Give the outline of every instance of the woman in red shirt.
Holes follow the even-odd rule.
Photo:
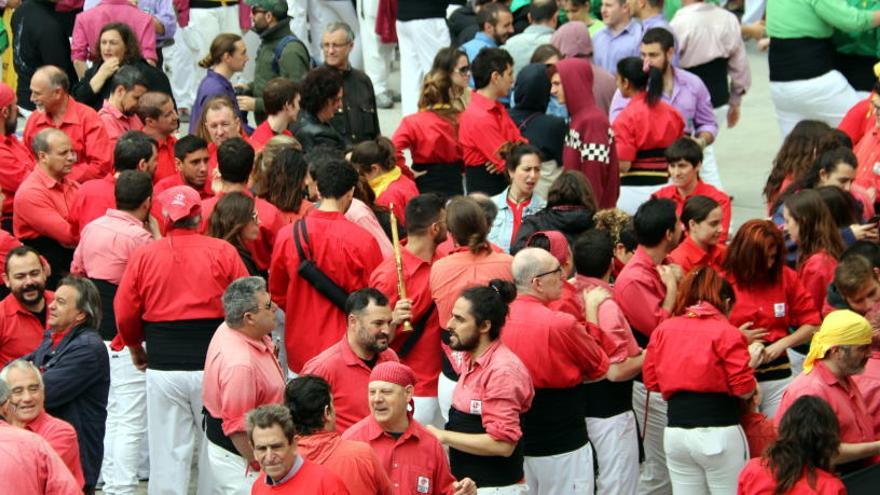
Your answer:
[[[276,136],[271,139],[258,157],[257,166],[262,169],[260,178],[255,185],[255,189],[257,196],[268,201],[278,208],[284,220],[288,223],[292,223],[306,215],[314,206],[307,198],[307,189],[305,183],[308,172],[308,165],[301,151],[292,145],[296,143],[292,138],[285,136]]]
[[[367,181],[375,196],[374,204],[388,208],[393,204],[393,212],[400,223],[405,222],[404,212],[408,200],[420,194],[414,181],[403,173],[403,169],[396,165],[395,148],[391,141],[381,136],[376,139],[359,143],[351,151],[350,161]]]
[[[759,340],[766,345],[763,363],[755,371],[762,396],[760,410],[769,417],[773,417],[781,400],[784,389],[792,381],[792,367],[787,350],[808,341],[821,322],[819,311],[815,308],[812,298],[798,278],[796,272],[784,264],[785,247],[781,231],[770,221],[754,219],[747,222],[740,227],[728,248],[726,257],[722,267],[735,290],[737,302],[729,317],[731,323],[740,327],[750,341]],[[788,332],[790,327],[797,329],[792,333]]]
[[[800,179],[806,174],[816,158],[819,142],[825,138],[831,130],[830,126],[823,122],[812,120],[803,120],[796,125],[785,139],[774,160],[772,169],[763,191],[769,213],[773,214],[772,207],[776,202],[780,193],[786,190],[789,184]]]
[[[693,271],[682,280],[672,317],[660,324],[654,331],[646,351],[643,367],[644,384],[651,391],[660,392],[668,404],[667,425],[664,431],[664,449],[673,493],[679,494],[728,494],[733,492],[739,472],[748,458],[748,447],[744,433],[739,423],[739,399],[747,399],[755,393],[756,383],[752,366],[760,360],[762,348],[757,345],[752,356],[743,334],[727,320],[726,315],[734,305],[736,297],[730,284],[708,266]],[[682,356],[687,356],[687,366],[682,366]]]
[[[846,487],[833,473],[832,458],[837,455],[840,442],[838,419],[828,403],[819,398],[807,395],[797,399],[785,413],[779,425],[779,437],[767,450],[763,457],[751,459],[740,474],[737,490],[737,495],[846,495]]]
[[[726,252],[726,248],[720,241],[724,228],[722,206],[716,201],[706,196],[697,195],[689,198],[685,203],[680,216],[680,220],[684,225],[687,235],[684,239],[669,255],[672,262],[681,266],[686,274],[697,266],[708,265],[714,269],[720,271]]]
[[[824,304],[828,285],[833,281],[838,259],[844,249],[844,245],[836,225],[828,208],[817,191],[808,189],[796,193],[788,197],[784,203],[783,215],[786,229],[790,237],[798,246],[797,272],[801,282],[813,298],[814,306],[820,313]]]
[[[672,106],[662,101],[663,75],[659,69],[650,67],[638,57],[627,57],[618,62],[617,84],[620,94],[631,100],[613,122],[614,142],[618,157],[621,175],[620,197],[617,203],[618,207],[633,215],[639,205],[649,199],[651,195],[668,182],[667,164],[664,157],[665,149],[683,135],[685,124],[679,112]]]
[[[462,171],[463,164],[461,147],[458,141],[458,116],[461,110],[457,104],[455,84],[449,73],[440,70],[431,72],[425,77],[419,102],[419,111],[403,118],[394,133],[392,140],[396,153],[397,166],[402,168],[406,165],[402,150],[409,149],[412,159],[411,168],[415,176],[415,183],[421,193],[433,192],[445,197],[450,197],[463,194]],[[466,73],[470,69],[465,67]]]

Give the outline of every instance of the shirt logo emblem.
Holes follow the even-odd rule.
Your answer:
[[[786,307],[785,303],[775,303],[773,307],[774,309],[774,316],[777,318],[781,318],[785,317],[786,313]]]
[[[479,400],[471,400],[470,403],[470,414],[481,415],[482,413],[482,402]]]
[[[424,476],[419,476],[417,482],[417,492],[426,494],[430,492],[430,479]]]
[[[170,204],[176,206],[185,206],[185,195],[181,193],[179,193],[175,195]]]

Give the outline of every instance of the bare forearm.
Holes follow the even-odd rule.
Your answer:
[[[87,65],[85,61],[79,60],[74,60],[73,62],[76,74],[81,80],[87,69]]]
[[[640,355],[628,358],[623,362],[610,365],[606,376],[609,381],[614,382],[620,382],[629,380],[637,376],[641,371],[644,358],[644,352],[640,354]]]
[[[857,443],[841,443],[838,454],[834,459],[834,464],[838,465],[873,456],[880,455],[880,440],[875,442]]]
[[[252,449],[249,443],[245,432],[236,432],[229,436],[229,437],[232,442],[242,457],[249,463],[254,460],[254,457]]]
[[[495,440],[485,433],[475,434],[447,431],[443,432],[441,442],[460,451],[475,455],[486,456],[494,456],[509,457],[513,452],[516,444]]]

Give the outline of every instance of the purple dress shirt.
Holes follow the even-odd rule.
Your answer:
[[[230,99],[234,107],[235,113],[238,116],[240,113],[234,89],[230,81],[223,76],[208,68],[206,75],[200,83],[195,100],[190,111],[190,124],[189,133],[195,135],[202,108],[207,101],[214,97],[220,96],[224,96]]]
[[[621,32],[614,34],[607,25],[595,34],[592,39],[593,45],[593,62],[612,74],[616,74],[618,61],[627,57],[640,55],[639,49],[643,33],[643,26],[635,19],[631,19],[629,23]]]
[[[699,77],[685,70],[673,67],[674,83],[671,95],[664,93],[662,100],[676,108],[680,113],[685,122],[685,133],[694,135],[700,132],[708,132],[717,136],[718,129],[709,92],[705,85]],[[613,98],[610,111],[610,121],[614,121],[619,113],[628,105],[629,99],[622,96],[618,89]]]

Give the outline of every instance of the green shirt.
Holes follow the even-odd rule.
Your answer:
[[[845,0],[768,0],[766,16],[766,29],[769,37],[783,39],[802,38],[806,37],[820,39],[830,38],[835,28],[846,32],[864,31],[872,28],[873,13],[871,11],[858,9],[847,4]]]
[[[859,32],[846,32],[835,29],[833,37],[833,41],[838,52],[851,55],[858,55],[876,57],[880,54],[880,33],[875,29]],[[880,10],[880,0],[847,0],[847,3],[853,7],[867,9],[873,11]]]

